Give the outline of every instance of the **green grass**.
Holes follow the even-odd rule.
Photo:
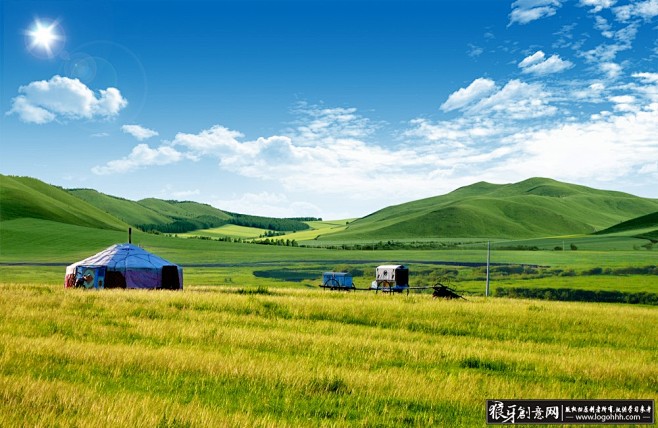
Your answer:
[[[658,201],[616,192],[605,191],[539,178],[533,178],[519,183],[504,185],[495,185],[487,183],[479,183],[456,190],[448,194],[407,203],[386,208],[351,223],[345,231],[329,237],[332,240],[382,240],[433,237],[441,238],[452,237],[528,238],[532,237],[591,233],[629,219],[656,211],[658,207]]]
[[[173,219],[141,204],[137,202],[104,194],[92,189],[72,189],[67,191],[78,198],[83,200],[96,207],[124,221],[125,223],[133,225],[142,224],[162,224],[171,223]]]
[[[171,237],[135,231],[133,235],[133,242],[158,255],[177,264],[241,264],[278,263],[291,265],[300,261],[314,261],[330,263],[394,263],[408,264],[415,261],[436,262],[440,261],[461,262],[486,262],[486,251],[484,247],[449,250],[429,250],[353,251],[316,248],[289,247],[231,243]],[[70,263],[83,259],[116,243],[127,241],[127,232],[96,229],[32,219],[19,219],[0,222],[0,262],[17,262],[40,263],[49,262]],[[641,266],[655,264],[655,251],[640,250],[608,251],[590,250],[566,251],[520,251],[496,250],[494,245],[492,252],[492,262],[515,264],[530,264],[556,266],[595,267]]]
[[[436,301],[424,296],[400,296],[314,291],[260,289],[260,294],[240,293],[230,287],[190,285],[184,292],[149,292],[109,290],[89,292],[33,283],[1,283],[0,288],[0,426],[405,426],[484,426],[486,398],[625,398],[654,397],[658,391],[658,370],[655,344],[658,340],[658,311],[647,307],[472,298],[461,302]]]
[[[269,237],[270,240],[280,240],[293,239],[299,242],[315,240],[319,236],[327,236],[345,230],[347,224],[351,219],[346,220],[324,221],[309,221],[303,222],[310,226],[310,229],[301,231],[287,232],[282,235]],[[237,225],[229,224],[216,228],[204,229],[178,235],[185,237],[193,237],[198,236],[203,237],[214,238],[227,237],[245,239],[256,239],[268,232],[268,230],[259,228],[239,226]]]
[[[8,176],[0,174],[0,221],[5,221],[24,218],[40,219],[62,223],[104,229],[127,229],[127,224],[99,209],[73,196],[63,189],[49,185],[33,178]]]
[[[658,226],[658,211],[650,214],[642,216],[620,223],[597,233],[605,234],[618,232],[633,231],[633,233],[637,233],[636,231],[640,229],[646,232],[650,231],[657,230]]]
[[[222,219],[227,219],[231,218],[228,214],[220,210],[209,205],[188,201],[168,201],[152,198],[149,198],[138,201],[140,205],[150,208],[166,216],[174,218],[194,218],[204,216],[221,218]]]
[[[192,232],[182,234],[178,234],[178,236],[185,237],[206,237],[215,239],[222,237],[227,237],[245,239],[252,239],[257,238],[267,232],[267,230],[258,228],[241,226],[230,224],[214,228],[197,230]]]
[[[629,275],[627,276],[560,276],[545,278],[540,278],[524,280],[499,278],[491,281],[490,289],[493,294],[498,287],[504,287],[555,288],[565,288],[589,290],[594,291],[598,290],[607,291],[622,291],[630,293],[644,292],[651,293],[658,293],[658,279],[656,276],[638,275]],[[485,283],[481,280],[474,281],[470,280],[451,284],[453,286],[466,293],[482,295],[484,293]]]

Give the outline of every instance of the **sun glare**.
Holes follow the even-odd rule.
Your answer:
[[[26,32],[27,36],[30,38],[29,49],[32,50],[39,50],[46,53],[48,57],[52,57],[54,47],[58,42],[63,40],[63,36],[58,33],[58,21],[46,22],[37,19],[30,30]]]

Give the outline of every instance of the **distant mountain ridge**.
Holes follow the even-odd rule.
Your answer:
[[[448,238],[496,238],[513,239],[598,233],[615,233],[614,226],[627,221],[624,230],[642,227],[644,236],[658,239],[658,227],[652,229],[658,209],[658,200],[639,197],[620,192],[595,189],[544,178],[532,178],[518,183],[496,184],[481,182],[462,187],[446,194],[388,207],[351,222],[344,231],[331,234],[327,239],[347,241],[354,240],[382,241],[399,239]],[[150,198],[134,201],[107,195],[91,189],[65,189],[47,184],[33,178],[0,175],[0,221],[30,218],[108,230],[125,230],[129,225],[147,231],[178,233],[230,224],[282,231],[304,230],[310,226],[297,219],[281,219],[240,214],[220,210],[209,205],[187,201],[175,201]]]
[[[31,218],[103,229],[124,230],[131,226],[147,231],[154,231],[168,233],[182,233],[200,229],[212,228],[227,224],[236,224],[280,231],[295,231],[308,229],[309,225],[299,220],[264,217],[225,212],[209,205],[190,201],[179,201],[151,198],[135,201],[104,194],[92,189],[65,189],[47,184],[35,178],[7,176],[0,174],[0,221],[22,218]]]
[[[589,234],[627,220],[658,210],[658,200],[643,198],[620,192],[594,189],[589,187],[565,183],[546,178],[533,178],[516,183],[501,185],[482,182],[460,188],[450,193],[385,208],[352,222],[345,231],[331,235],[331,240],[378,240],[424,238],[523,238],[577,234]]]
[[[182,233],[194,230],[217,227],[230,222],[231,216],[224,212],[207,204],[185,201],[162,200],[153,198],[149,198],[138,201],[133,201],[104,194],[92,189],[70,189],[69,192],[73,195],[129,224],[146,231],[156,231],[170,233]]]

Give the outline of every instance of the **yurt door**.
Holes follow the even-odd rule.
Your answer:
[[[167,265],[162,267],[162,281],[161,288],[166,289],[170,289],[175,290],[180,289],[180,285],[178,271],[178,266],[172,265]]]
[[[104,288],[106,270],[106,266],[76,266],[76,287],[91,288]]]

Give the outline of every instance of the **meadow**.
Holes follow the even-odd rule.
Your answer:
[[[12,281],[0,284],[0,426],[484,426],[486,398],[655,398],[658,392],[658,312],[652,307],[610,304],[551,302],[470,297],[467,301],[435,300],[426,295],[388,295],[365,293],[343,293],[287,287],[186,284],[183,292],[100,291],[64,290],[61,284],[44,284],[20,276],[20,268],[13,268]],[[50,283],[55,278],[56,268],[42,268]]]
[[[312,229],[273,238],[275,246],[224,241],[227,236],[242,242],[264,231],[233,224],[176,237],[133,230],[133,243],[184,267],[184,291],[176,292],[124,290],[87,291],[63,288],[64,266],[93,254],[113,244],[127,241],[127,225],[92,206],[81,207],[67,192],[27,180],[10,181],[0,189],[16,201],[0,220],[0,426],[232,427],[241,426],[484,426],[487,398],[655,399],[658,395],[658,308],[639,304],[567,302],[484,297],[486,240],[473,233],[458,237],[429,238],[375,233],[365,221],[361,232],[343,236],[348,221],[310,222]],[[600,235],[581,234],[529,239],[522,234],[492,241],[491,289],[520,287],[658,293],[655,250],[651,240],[637,238],[638,228]],[[467,300],[444,301],[418,291],[399,295],[333,292],[317,288],[324,270],[352,271],[357,287],[368,287],[378,264],[408,265],[412,287],[448,280]],[[89,194],[100,202],[141,222],[157,221],[160,215],[179,216],[187,205],[151,200],[135,203]],[[276,246],[276,239],[295,239],[301,246]],[[208,208],[193,206],[194,216]]]

